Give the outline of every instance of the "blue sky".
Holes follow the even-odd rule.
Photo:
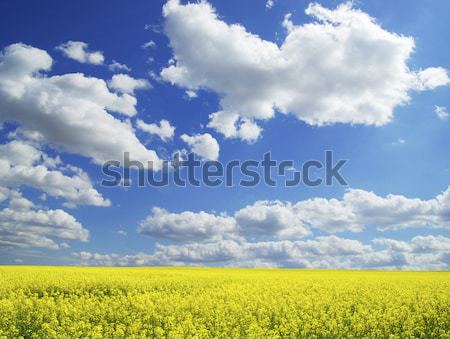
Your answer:
[[[309,7],[307,1],[275,0],[271,7],[263,1],[213,1],[191,4],[151,0],[128,3],[117,1],[42,2],[5,1],[0,4],[0,31],[0,104],[2,180],[0,223],[0,260],[1,264],[270,266],[291,267],[428,269],[448,269],[450,264],[450,184],[449,129],[449,119],[444,115],[449,104],[448,52],[450,24],[446,18],[450,5],[446,0],[424,4],[420,1],[355,1],[352,5],[337,1],[323,1]],[[196,139],[208,150],[218,144],[219,154],[213,158],[199,154],[205,160],[259,159],[269,150],[275,160],[293,160],[298,166],[309,159],[323,161],[325,150],[332,150],[336,159],[349,159],[342,172],[349,186],[285,187],[192,187],[102,187],[101,161],[127,150],[168,160],[173,152],[192,148],[181,136],[211,136],[210,140]],[[139,127],[138,121],[154,125],[165,119],[175,130],[166,140]],[[231,131],[222,120],[214,125],[211,113],[238,119]],[[248,123],[258,134],[247,134],[237,126]],[[115,61],[123,65],[121,69],[110,66]],[[197,96],[190,98],[185,92],[190,90]]]

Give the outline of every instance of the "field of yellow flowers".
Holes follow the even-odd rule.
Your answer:
[[[0,337],[142,337],[161,338],[238,338],[391,337],[395,338],[414,337],[450,337],[450,272],[321,271],[309,270],[263,269],[146,268],[14,267],[0,267]]]

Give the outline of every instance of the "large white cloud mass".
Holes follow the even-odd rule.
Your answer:
[[[175,62],[162,70],[161,77],[165,80],[189,90],[208,89],[220,94],[220,111],[211,114],[209,126],[215,129],[226,137],[235,137],[250,141],[256,140],[262,131],[255,121],[271,119],[277,111],[285,114],[290,113],[308,124],[321,126],[327,124],[344,123],[382,126],[392,120],[395,107],[409,102],[409,91],[432,89],[449,83],[447,71],[440,67],[433,67],[418,71],[411,70],[407,63],[414,49],[414,38],[390,32],[384,29],[369,15],[355,8],[349,3],[343,4],[334,9],[328,9],[314,3],[307,6],[306,13],[313,19],[311,23],[295,25],[287,14],[283,23],[288,33],[280,46],[249,32],[240,24],[228,24],[219,18],[212,6],[205,1],[181,5],[178,0],[169,0],[164,7],[165,26],[164,30],[170,40]]]
[[[300,239],[311,235],[313,230],[318,230],[329,233],[350,232],[360,232],[368,228],[375,228],[379,231],[392,231],[409,228],[435,228],[450,229],[450,187],[433,199],[425,200],[410,198],[400,195],[390,194],[384,198],[374,193],[359,189],[348,189],[341,200],[335,199],[313,198],[299,201],[295,203],[276,201],[257,201],[253,204],[244,207],[237,211],[231,216],[213,213],[184,211],[180,213],[170,213],[160,208],[154,208],[152,214],[141,222],[139,231],[144,234],[180,241],[184,239],[191,241],[207,241],[221,239],[243,238],[259,241],[266,239]]]
[[[0,202],[8,201],[8,206],[0,211],[0,250],[19,248],[33,247],[49,249],[57,249],[62,246],[66,246],[64,242],[58,243],[57,240],[64,241],[70,240],[87,241],[89,233],[72,215],[60,209],[45,209],[41,208],[22,196],[18,191],[0,187]]]
[[[136,99],[133,95],[110,92],[104,80],[77,73],[47,76],[43,72],[49,71],[52,65],[52,59],[46,51],[19,43],[7,46],[0,55],[0,123],[11,121],[19,123],[23,132],[32,132],[41,142],[65,151],[85,156],[100,164],[108,160],[119,160],[123,158],[123,153],[128,151],[134,159],[144,162],[153,161],[156,170],[160,165],[160,160],[154,151],[146,148],[137,138],[129,121],[114,116],[109,112],[115,112],[125,116],[132,116],[136,114]]]
[[[346,269],[431,269],[444,270],[450,268],[450,250],[449,246],[450,238],[430,235],[428,236],[417,236],[408,241],[403,241],[403,246],[394,246],[390,243],[400,242],[393,239],[378,239],[373,242],[379,249],[374,248],[371,244],[365,244],[357,240],[348,239],[335,236],[322,236],[311,240],[258,242],[256,243],[227,240],[211,243],[202,243],[178,245],[157,245],[153,253],[146,253],[142,252],[132,255],[104,254],[85,252],[76,252],[72,254],[83,265],[160,265],[227,266],[250,267],[296,267]]]
[[[71,166],[64,166],[58,157],[54,158],[50,157],[37,147],[23,141],[15,140],[0,145],[0,186],[11,188],[18,188],[22,186],[29,186],[40,190],[52,196],[65,199],[68,206],[81,205],[110,206],[110,201],[104,198],[93,186],[88,176],[84,171],[77,167]]]
[[[174,243],[166,245],[157,244],[153,253],[141,253],[134,255],[79,253],[73,254],[84,264],[132,265],[186,265],[284,267],[412,269],[448,269],[450,264],[450,239],[442,235],[419,235],[407,241],[376,236],[369,245],[358,240],[340,237],[333,234],[338,232],[358,232],[368,229],[384,232],[414,227],[418,229],[437,228],[450,229],[450,187],[444,192],[429,200],[425,200],[390,194],[384,197],[359,189],[348,189],[342,199],[311,198],[294,203],[278,201],[257,201],[238,210],[232,216],[223,213],[186,211],[174,213],[161,208],[154,208],[149,216],[140,222],[139,233]],[[332,234],[312,237],[315,232]]]
[[[225,215],[217,215],[201,211],[197,213],[189,211],[178,213],[170,213],[162,208],[154,207],[152,210],[152,214],[140,222],[139,232],[153,237],[172,240],[180,242],[191,242],[209,240],[219,240],[229,238],[236,238],[235,223],[234,219]]]

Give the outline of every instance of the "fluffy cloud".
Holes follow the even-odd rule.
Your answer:
[[[208,133],[203,134],[198,134],[190,136],[186,134],[181,135],[181,139],[190,146],[191,152],[196,154],[202,158],[206,160],[217,160],[219,156],[219,152],[220,148],[217,140]]]
[[[67,57],[77,61],[81,63],[86,63],[98,65],[104,63],[104,57],[102,52],[98,51],[88,51],[88,44],[84,42],[78,41],[69,41],[56,47],[56,49],[60,51]]]
[[[415,227],[450,228],[450,210],[449,206],[450,196],[450,187],[446,191],[432,199],[424,200],[391,194],[385,197],[378,196],[374,193],[358,189],[348,189],[342,200],[334,199],[313,198],[293,203],[258,201],[252,206],[248,206],[235,213],[240,229],[245,233],[257,235],[261,234],[274,235],[288,237],[296,234],[306,236],[308,228],[317,229],[331,233],[347,231],[359,232],[369,227],[375,227],[380,231],[396,230]]]
[[[354,189],[349,189],[341,200],[335,199],[311,198],[294,203],[277,201],[257,201],[252,205],[248,205],[237,211],[231,216],[219,214],[202,212],[196,213],[188,211],[180,213],[172,213],[160,208],[154,208],[151,215],[142,221],[139,228],[140,233],[146,234],[158,238],[173,240],[180,242],[205,242],[221,239],[245,239],[249,241],[258,241],[274,239],[300,239],[310,236],[314,229],[329,233],[348,232],[360,232],[369,227],[373,227],[380,231],[395,230],[414,227],[450,228],[450,187],[445,192],[429,200],[413,199],[398,195],[391,194],[386,197],[381,197],[371,192]]]
[[[308,227],[304,224],[299,215],[295,212],[290,203],[283,203],[279,201],[258,201],[254,204],[243,208],[235,213],[235,218],[239,228],[240,232],[248,238],[271,237],[275,236],[279,238],[301,238],[310,234]]]
[[[163,141],[167,141],[173,138],[175,130],[175,127],[170,125],[170,122],[164,119],[159,122],[159,126],[157,123],[148,124],[143,121],[139,119],[138,119],[136,123],[137,128],[145,132],[150,134],[159,136]]]
[[[153,161],[156,170],[160,165],[160,160],[154,151],[146,148],[137,138],[131,125],[128,120],[124,121],[110,114],[110,110],[129,117],[136,114],[136,98],[129,94],[118,94],[110,92],[104,80],[77,73],[51,76],[44,76],[43,72],[51,70],[52,58],[43,50],[22,44],[14,44],[7,47],[0,56],[0,122],[13,121],[18,123],[23,133],[32,134],[41,141],[68,152],[80,154],[90,158],[99,163],[113,159],[122,159],[125,151],[129,151],[133,159],[144,162]]]
[[[156,238],[160,238],[183,242],[188,242],[210,240],[219,240],[225,238],[236,238],[235,233],[235,222],[233,218],[222,215],[216,215],[207,213],[202,211],[197,213],[186,211],[178,214],[169,212],[160,208],[156,207],[152,209],[152,214],[139,223],[139,232]]]
[[[370,16],[346,3],[332,10],[311,3],[306,10],[313,22],[296,26],[287,15],[283,23],[288,35],[280,46],[250,33],[242,26],[237,24],[229,25],[220,19],[211,5],[206,2],[180,4],[178,0],[169,0],[164,7],[165,25],[164,29],[173,50],[175,62],[162,70],[161,77],[165,80],[189,90],[208,89],[220,94],[221,111],[211,114],[209,126],[229,137],[235,137],[250,141],[257,140],[261,130],[254,121],[273,118],[276,110],[285,114],[290,113],[309,124],[318,126],[336,123],[362,124],[381,126],[392,120],[394,109],[410,100],[409,94],[410,90],[427,90],[450,83],[446,69],[434,67],[417,72],[410,70],[407,63],[414,48],[413,38],[386,31]]]
[[[115,74],[112,78],[108,83],[108,87],[121,93],[132,94],[137,90],[150,88],[150,84],[147,80],[143,79],[136,79],[126,74]]]
[[[74,257],[78,258],[82,264],[97,265],[160,265],[228,266],[249,267],[295,267],[318,268],[386,269],[446,269],[450,267],[447,258],[450,253],[449,247],[450,239],[443,236],[418,236],[405,243],[406,248],[394,248],[388,244],[393,239],[385,239],[383,244],[379,239],[377,243],[382,249],[375,250],[372,246],[353,239],[347,239],[334,236],[322,236],[314,239],[293,241],[243,242],[228,240],[202,244],[166,245],[157,245],[153,253],[139,253],[135,255],[102,254],[85,252],[73,253]],[[419,243],[434,243],[432,247],[420,247]]]
[[[52,249],[57,249],[65,245],[57,243],[57,240],[72,240],[87,241],[88,237],[88,231],[71,215],[61,209],[51,210],[41,209],[37,207],[30,201],[26,199],[17,191],[1,188],[4,200],[9,200],[9,205],[0,211],[0,249],[10,249],[18,247],[34,247]]]
[[[69,166],[62,166],[61,161],[57,158],[52,158],[48,156],[39,149],[22,141],[15,140],[5,144],[0,145],[0,185],[11,188],[17,188],[23,185],[29,186],[40,190],[52,196],[66,199],[66,204],[70,206],[84,204],[84,205],[105,206],[110,206],[110,201],[103,198],[101,194],[93,188],[90,180],[86,173],[77,167]]]
[[[349,189],[344,195],[343,200],[314,198],[298,202],[293,207],[305,224],[329,232],[352,231],[356,232],[372,226],[376,227],[380,231],[394,230],[415,227],[449,228],[450,223],[448,203],[450,198],[450,187],[446,191],[429,200],[414,199],[399,195],[390,194],[385,197],[378,196],[374,193],[358,189]]]
[[[375,244],[387,247],[392,250],[401,252],[420,253],[433,252],[450,251],[450,239],[444,236],[440,235],[436,236],[432,235],[426,236],[416,236],[412,238],[410,242],[395,240],[387,238],[375,238],[373,241]]]

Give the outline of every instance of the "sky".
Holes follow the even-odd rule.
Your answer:
[[[21,0],[0,2],[0,181],[0,264],[153,266],[166,265],[366,269],[448,270],[450,266],[450,158],[448,154],[450,120],[448,116],[450,81],[448,1],[368,1],[237,0],[192,2],[171,0],[99,1],[55,1],[31,2]],[[330,185],[286,187],[279,177],[274,187],[260,182],[257,186],[179,187],[171,183],[164,187],[137,187],[138,172],[133,169],[131,179],[111,188],[103,185],[102,165],[109,160],[123,161],[123,154],[128,151],[132,160],[154,163],[153,173],[161,174],[161,164],[177,153],[183,158],[192,151],[203,165],[206,161],[261,160],[267,151],[275,161],[293,160],[292,172],[310,160],[324,162],[327,150],[332,151],[334,161],[347,160],[341,171],[347,185],[335,181]],[[313,172],[312,177],[324,177],[324,169]]]

